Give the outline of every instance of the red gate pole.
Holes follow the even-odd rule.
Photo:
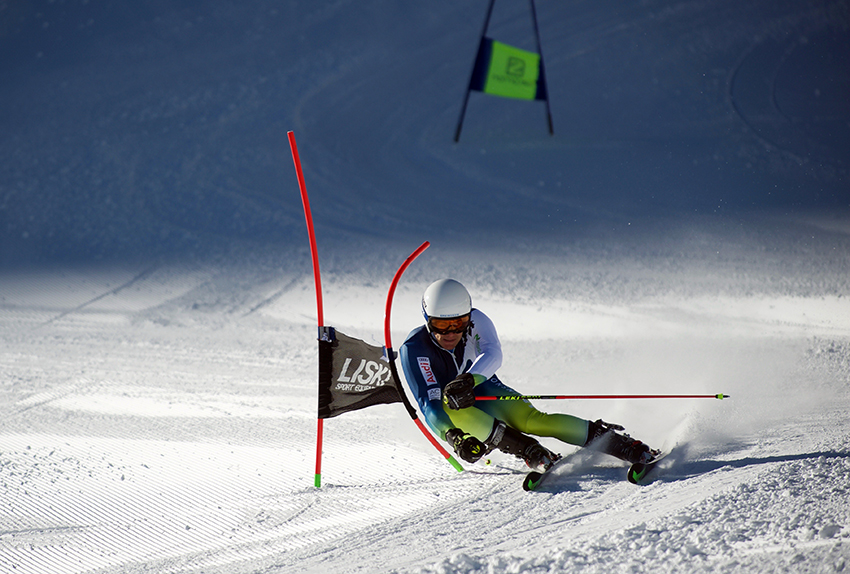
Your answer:
[[[391,310],[395,290],[402,275],[412,261],[431,245],[426,241],[413,252],[403,263],[397,271],[391,283],[386,302],[384,325],[386,353],[391,371],[397,386],[399,394],[412,419],[422,433],[453,467],[460,472],[464,470],[462,466],[437,440],[425,427],[404,392],[395,363],[392,347],[390,327]]]
[[[317,321],[319,330],[324,326],[322,293],[319,263],[313,222],[305,183],[294,134],[291,130],[287,134],[296,171],[308,231],[317,304]],[[323,419],[319,417],[317,421],[317,440],[314,484],[316,488],[321,488],[321,473],[323,430]]]

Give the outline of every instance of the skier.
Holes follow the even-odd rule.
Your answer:
[[[556,438],[566,443],[598,450],[630,463],[645,463],[654,456],[648,445],[616,431],[624,428],[598,420],[593,422],[565,414],[547,414],[536,409],[526,399],[477,401],[475,396],[502,395],[519,396],[517,392],[500,381],[496,373],[502,362],[502,350],[493,322],[481,311],[471,306],[471,298],[464,285],[452,279],[442,279],[429,285],[422,296],[422,309],[426,323],[411,332],[398,351],[407,383],[415,396],[427,423],[436,434],[446,440],[463,460],[473,463],[495,449],[521,458],[532,470],[547,470],[559,456],[541,445],[532,435]]]

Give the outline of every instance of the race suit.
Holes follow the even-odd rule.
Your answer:
[[[484,442],[488,438],[497,419],[522,432],[539,436],[552,437],[573,445],[585,445],[588,433],[588,421],[570,415],[542,413],[525,400],[479,400],[471,407],[453,411],[443,404],[442,397],[443,388],[460,374],[467,372],[474,376],[476,396],[510,395],[519,396],[517,392],[500,381],[495,373],[502,363],[501,345],[493,322],[480,310],[472,309],[469,326],[461,341],[452,352],[441,347],[424,325],[413,330],[398,351],[406,381],[415,397],[427,423],[437,436],[445,440],[445,431],[456,427]]]

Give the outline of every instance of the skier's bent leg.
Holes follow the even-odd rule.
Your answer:
[[[600,420],[593,422],[570,415],[562,414],[550,414],[537,410],[526,400],[514,401],[491,401],[489,405],[479,401],[480,408],[498,420],[503,420],[510,426],[522,432],[540,436],[556,438],[566,443],[590,448],[616,457],[631,463],[648,461],[654,455],[646,444],[627,435],[617,433],[622,427],[607,424]],[[505,390],[510,388],[499,383]]]
[[[546,449],[535,439],[524,434],[518,430],[495,418],[490,414],[478,408],[472,407],[456,411],[443,407],[455,426],[472,435],[484,443],[489,451],[496,449],[523,459],[530,468],[547,468],[558,456]]]
[[[614,431],[623,429],[615,425],[610,425],[600,420],[593,422],[570,415],[562,414],[550,414],[537,410],[528,400],[512,400],[510,401],[478,401],[475,407],[449,413],[453,420],[457,413],[463,413],[467,411],[479,411],[479,414],[489,415],[495,421],[504,421],[508,427],[523,433],[555,438],[572,445],[586,447],[606,453],[631,463],[648,461],[653,455],[649,447],[640,441]],[[504,384],[495,376],[475,388],[479,395],[520,395],[516,391]],[[483,435],[486,419],[482,418],[476,428]],[[485,437],[476,435],[481,441],[486,441]]]
[[[515,401],[491,401],[492,404],[480,406],[483,410],[497,419],[503,420],[510,426],[523,432],[539,436],[555,438],[571,445],[584,446],[588,433],[588,421],[571,415],[561,414],[549,414],[538,410],[527,401],[519,400]]]

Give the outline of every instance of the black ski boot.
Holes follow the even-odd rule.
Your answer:
[[[485,443],[488,448],[488,452],[497,449],[505,453],[516,456],[524,461],[531,469],[543,471],[549,468],[560,456],[543,447],[537,440],[520,432],[501,421],[496,420],[492,431]]]
[[[583,446],[615,457],[631,464],[639,463],[644,464],[652,460],[657,453],[651,450],[649,446],[631,437],[627,434],[621,434],[615,431],[625,430],[622,426],[605,422],[600,419],[594,422],[589,422],[588,431],[588,438]]]

